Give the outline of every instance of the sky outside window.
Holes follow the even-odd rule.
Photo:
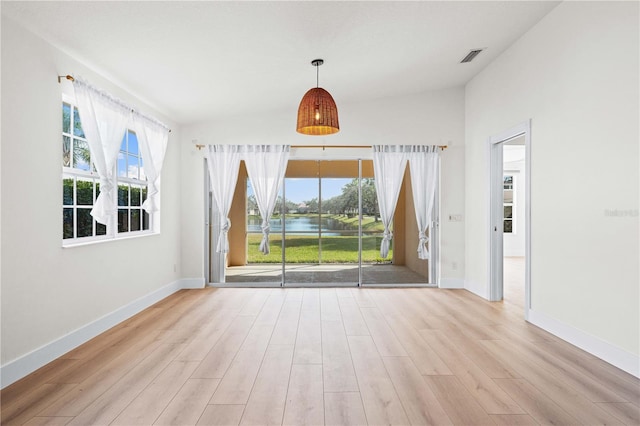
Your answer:
[[[306,202],[318,197],[317,191],[318,189],[318,182],[317,178],[286,178],[286,199],[292,202],[297,203]],[[352,179],[327,179],[322,180],[322,199],[328,199],[340,195],[344,186],[352,181]],[[255,195],[254,194],[250,180],[248,180],[247,191],[247,196]]]

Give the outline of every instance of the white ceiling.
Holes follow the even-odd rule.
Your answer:
[[[542,1],[420,2],[215,2],[207,1],[185,2],[95,2],[12,2],[2,1],[2,13],[14,19],[120,86],[168,115],[178,123],[185,124],[223,117],[270,110],[281,111],[296,108],[303,94],[315,84],[315,69],[309,64],[313,58],[325,58],[325,63],[320,69],[320,86],[330,91],[339,104],[463,85],[534,25],[559,3]],[[459,64],[470,49],[487,48],[471,63]],[[71,69],[60,72],[73,74]]]

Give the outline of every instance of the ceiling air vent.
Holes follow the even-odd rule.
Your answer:
[[[472,61],[483,49],[475,49],[477,50],[472,50],[462,59],[461,63],[467,63]]]

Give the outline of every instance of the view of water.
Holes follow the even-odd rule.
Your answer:
[[[304,216],[287,216],[285,220],[285,225],[286,233],[290,235],[303,235],[318,234],[320,228],[322,231],[322,236],[353,235],[358,230],[357,226],[351,226],[331,218],[322,217],[320,221],[318,217]],[[258,217],[249,217],[247,231],[251,233],[260,233],[262,220]],[[281,218],[270,219],[270,233],[282,233],[282,225]]]

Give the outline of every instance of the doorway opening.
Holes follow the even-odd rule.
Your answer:
[[[502,143],[503,157],[503,276],[503,298],[508,302],[515,305],[520,309],[524,310],[525,276],[525,268],[526,190],[526,151],[524,135]]]
[[[489,197],[490,203],[489,222],[490,242],[489,286],[489,300],[494,301],[506,300],[523,311],[526,319],[531,306],[530,295],[530,228],[530,123],[526,122],[489,139],[490,170]]]
[[[267,256],[257,250],[262,236],[260,219],[245,166],[241,163],[238,181],[229,217],[232,225],[228,233],[230,248],[222,265],[222,275],[211,274],[230,286],[335,286],[392,285],[435,286],[435,266],[428,261],[413,259],[418,240],[410,183],[410,175],[407,171],[393,223],[394,240],[388,258],[380,258],[380,245],[383,238],[384,227],[380,218],[376,196],[372,161],[366,159],[344,160],[290,160],[270,224],[270,252]],[[435,257],[437,243],[430,247]]]

